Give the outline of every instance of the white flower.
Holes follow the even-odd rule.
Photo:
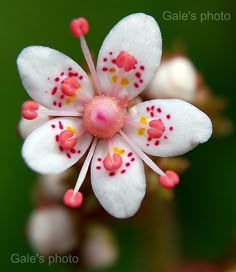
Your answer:
[[[39,209],[32,212],[29,219],[27,229],[27,235],[29,239],[31,244],[35,251],[43,255],[48,255],[58,253],[60,254],[67,253],[72,250],[73,250],[77,243],[77,236],[75,227],[72,220],[69,215],[65,207],[55,206],[56,207],[51,207]]]
[[[94,192],[103,207],[112,215],[119,218],[131,217],[140,207],[146,189],[144,169],[142,160],[154,171],[160,175],[161,184],[166,187],[171,188],[178,182],[178,176],[173,171],[163,172],[145,153],[160,156],[174,156],[182,154],[192,149],[197,145],[208,140],[212,132],[212,125],[210,119],[202,112],[192,105],[177,99],[147,101],[134,106],[127,113],[126,106],[128,101],[136,96],[150,83],[160,63],[162,43],[160,30],[155,20],[151,17],[140,12],[126,17],[113,28],[104,40],[98,56],[97,67],[95,68],[83,34],[88,33],[88,23],[84,18],[74,19],[71,24],[71,30],[74,35],[80,38],[81,46],[90,70],[97,91],[94,95],[93,85],[88,76],[78,64],[68,57],[54,49],[38,46],[32,46],[23,50],[19,56],[17,62],[20,75],[24,86],[28,93],[37,103],[33,101],[28,101],[23,104],[22,111],[23,117],[31,119],[36,118],[41,105],[45,106],[48,116],[54,117],[32,132],[26,139],[23,146],[22,154],[27,164],[36,171],[43,174],[54,174],[62,172],[77,162],[91,146],[79,175],[75,188],[67,191],[64,196],[64,203],[75,208],[82,204],[82,195],[79,190],[85,177],[91,161],[91,181]]]
[[[179,56],[174,58],[163,61],[160,66],[153,79],[145,91],[145,94],[150,98],[178,98],[187,101],[192,102],[196,94],[197,83],[196,76],[196,71],[192,63],[185,57]]]

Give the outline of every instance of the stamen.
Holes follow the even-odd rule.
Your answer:
[[[111,95],[117,97],[119,88],[125,72],[127,72],[133,69],[133,68],[137,62],[135,58],[132,55],[128,54],[124,51],[123,51],[117,56],[116,61],[116,66],[117,64],[118,68],[122,68],[119,72],[119,74],[115,85]]]
[[[92,158],[96,147],[97,141],[98,143],[98,138],[96,137],[93,142],[88,154],[83,165],[78,178],[74,189],[74,194],[75,196],[77,191],[78,192],[84,180],[86,175]]]
[[[39,108],[39,106],[35,101],[31,100],[29,101],[25,101],[22,106],[22,116],[26,119],[31,120],[35,119],[38,115],[37,111]]]
[[[83,196],[81,192],[76,192],[74,195],[74,191],[73,189],[69,189],[69,191],[68,189],[64,195],[63,200],[63,201],[66,206],[73,208],[77,208],[81,206],[83,201]]]
[[[71,96],[75,95],[76,89],[80,86],[78,82],[73,78],[71,77],[69,77],[64,80],[63,81],[61,86],[61,90],[63,94],[67,96]]]
[[[71,21],[70,25],[70,29],[73,35],[78,38],[82,35],[87,34],[89,30],[89,26],[88,22],[85,18],[81,17],[76,19],[75,19]]]
[[[74,134],[71,130],[65,130],[61,132],[59,136],[59,140],[60,146],[64,149],[70,149],[74,147],[77,143],[78,139],[78,137],[74,137],[73,138]]]
[[[122,165],[123,161],[121,156],[118,154],[113,154],[113,156],[109,155],[107,155],[103,161],[104,168],[109,171],[113,171],[119,169]]]
[[[123,68],[125,72],[126,71],[127,72],[133,69],[133,68],[137,62],[135,58],[131,55],[123,51],[117,56],[116,63],[119,68]]]
[[[165,174],[149,157],[133,142],[121,129],[119,132],[120,134],[123,138],[130,146],[139,157],[150,167],[153,171],[162,176],[165,176]]]
[[[172,188],[179,183],[179,177],[177,173],[171,170],[168,170],[166,171],[164,176],[160,176],[159,180],[161,185],[165,188],[167,189],[171,189]]]
[[[84,36],[88,31],[89,30],[89,26],[88,21],[84,18],[77,18],[72,21],[70,25],[70,29],[73,35],[76,37],[80,38],[80,40],[81,48],[89,68],[95,84],[98,94],[100,95],[102,94],[101,87],[92,58]]]
[[[149,122],[149,125],[151,128],[147,130],[148,135],[153,138],[160,138],[165,130],[165,127],[161,119],[157,119],[159,120],[153,120]]]

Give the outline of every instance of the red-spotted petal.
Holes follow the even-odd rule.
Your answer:
[[[106,211],[115,217],[120,218],[126,218],[131,216],[136,213],[140,206],[145,193],[145,187],[146,189],[144,169],[142,161],[124,141],[119,135],[112,138],[111,148],[109,153],[107,141],[105,140],[100,140],[96,148],[91,165],[91,177],[92,187],[97,198]],[[114,154],[121,157],[122,162],[120,165],[120,160],[113,156],[114,161],[113,168],[107,168],[107,163],[106,159],[108,155],[114,155]]]
[[[165,157],[180,155],[189,151],[199,144],[207,141],[210,137],[212,133],[212,125],[211,121],[207,115],[194,106],[184,101],[176,99],[159,99],[157,100],[152,100],[138,104],[131,108],[128,114],[126,124],[124,128],[125,133],[145,152],[149,154]]]
[[[17,62],[19,73],[23,84],[29,95],[37,102],[50,109],[59,110],[77,111],[83,109],[84,101],[84,97],[91,98],[93,95],[93,87],[87,75],[79,65],[69,57],[58,51],[47,47],[37,46],[31,46],[22,50],[22,51],[18,57]]]
[[[154,75],[159,65],[162,51],[162,43],[161,34],[157,22],[151,17],[142,13],[136,13],[126,17],[116,24],[106,37],[103,43],[98,56],[97,70],[103,92],[106,94],[111,94],[114,90],[117,81],[123,66],[124,68],[124,72],[121,78],[118,90],[118,96],[123,97],[127,96],[130,99],[138,95],[150,82]]]
[[[82,129],[82,120],[78,118],[66,117],[61,118],[56,118],[49,121],[40,127],[34,130],[26,139],[23,146],[22,153],[23,157],[28,165],[34,170],[40,173],[45,174],[56,174],[62,172],[77,162],[87,150],[92,140],[92,136],[86,133],[79,136],[78,135]],[[76,144],[69,149],[64,149],[60,142],[60,137],[61,133],[66,130],[72,131],[78,140]]]

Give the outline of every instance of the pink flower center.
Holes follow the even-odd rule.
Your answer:
[[[84,127],[89,133],[95,136],[102,138],[108,138],[113,137],[115,133],[116,133],[123,127],[125,119],[125,113],[123,108],[119,104],[118,98],[101,95],[102,96],[96,96],[92,99],[85,105],[83,117]]]

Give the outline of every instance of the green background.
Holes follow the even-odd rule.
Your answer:
[[[73,1],[69,0],[47,1],[14,0],[10,1],[2,0],[0,4],[0,16],[1,40],[0,44],[1,76],[1,134],[1,196],[0,211],[1,217],[0,238],[1,250],[0,255],[2,267],[7,271],[48,271],[52,268],[56,271],[65,271],[65,266],[56,266],[50,267],[39,264],[11,264],[10,257],[14,252],[23,255],[32,252],[25,237],[25,222],[32,208],[29,193],[35,174],[28,169],[21,158],[20,152],[22,141],[16,134],[16,126],[20,116],[21,103],[28,98],[21,84],[16,67],[16,58],[20,51],[28,45],[44,45],[54,48],[67,54],[80,63],[83,59],[78,42],[73,38],[68,29],[68,25],[71,19],[81,16],[86,17],[90,23],[90,31],[86,38],[90,48],[93,52],[97,53],[106,34],[113,25],[124,16],[134,12],[144,12],[153,16],[159,23],[162,32],[164,49],[170,49],[176,41],[184,42],[188,55],[203,74],[207,83],[215,92],[227,98],[229,102],[229,107],[226,113],[231,119],[235,120],[235,104],[236,100],[234,79],[235,67],[235,38],[233,8],[230,1],[220,0],[178,1],[151,0],[143,1],[139,0],[133,1]],[[199,147],[187,155],[191,160],[192,166],[182,177],[182,182],[176,190],[176,200],[177,204],[176,215],[179,224],[182,253],[189,257],[216,259],[220,258],[226,254],[231,242],[236,220],[235,205],[236,184],[234,171],[235,167],[235,133],[230,136],[222,139],[212,139],[206,144]],[[135,252],[139,242],[139,234],[119,223],[119,240],[121,247],[121,259],[117,266],[111,271],[131,271],[137,262]],[[187,12],[196,13],[197,21],[169,20],[164,20],[162,13],[167,10],[172,12]],[[201,23],[199,17],[201,13],[206,11],[230,13],[232,18],[228,21],[209,21]]]

